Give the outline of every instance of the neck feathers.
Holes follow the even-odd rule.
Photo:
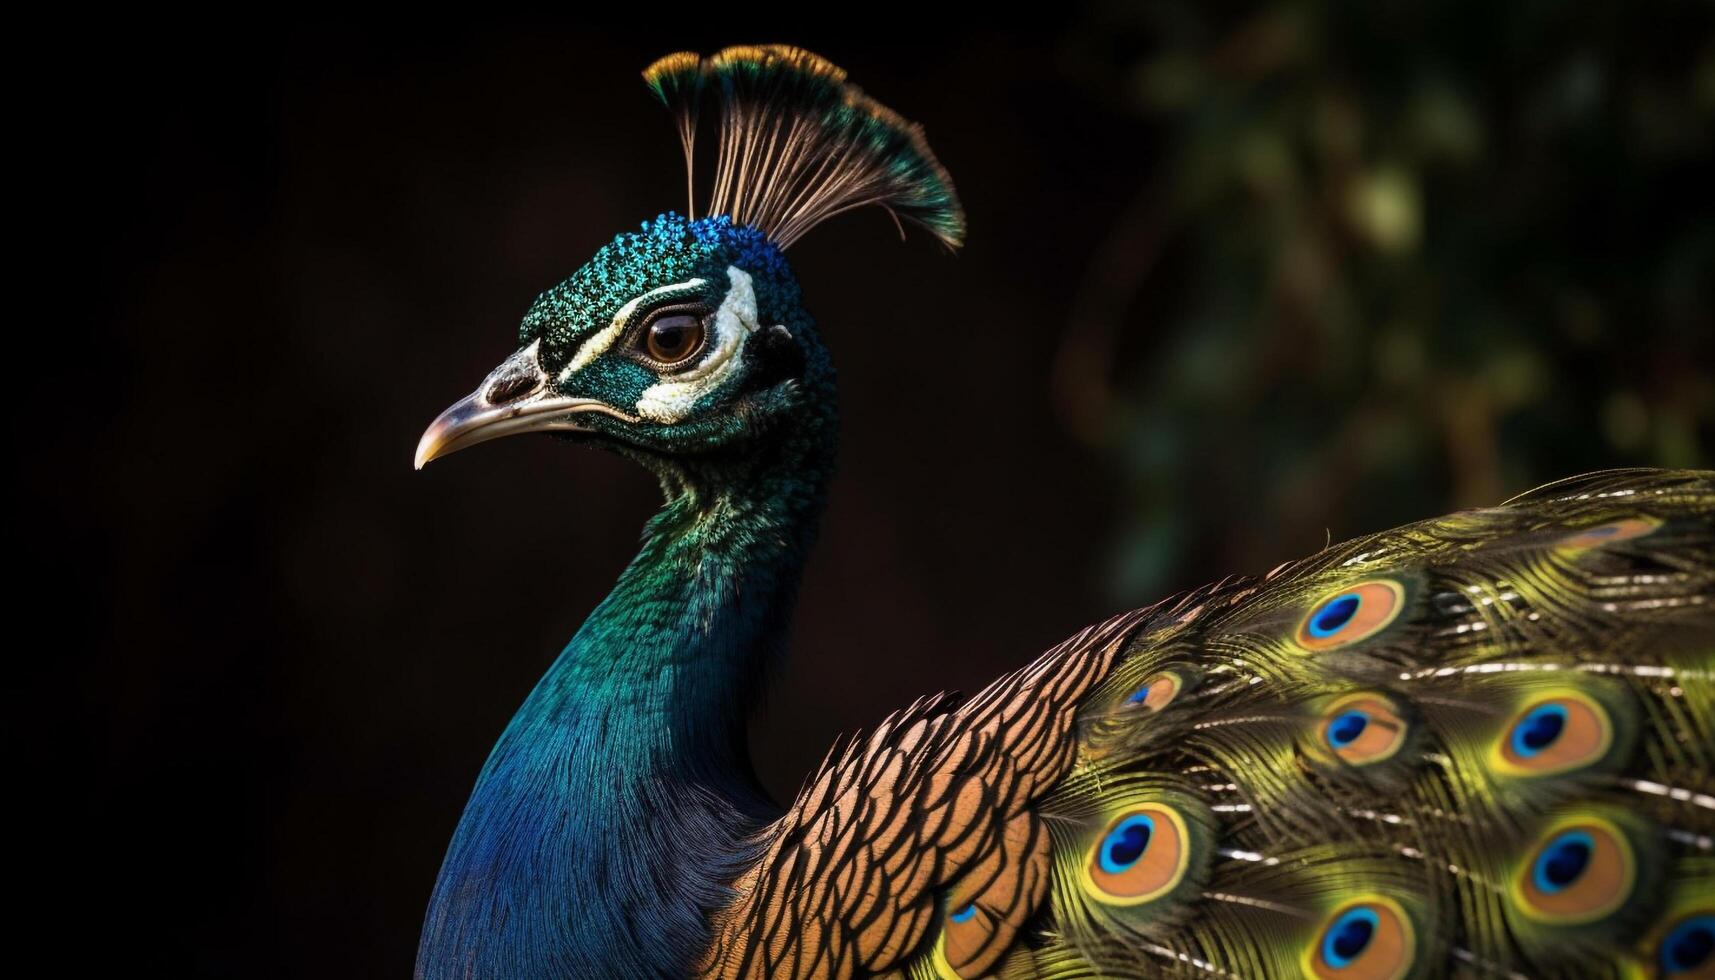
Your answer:
[[[663,476],[670,502],[650,523],[643,548],[515,715],[484,767],[441,869],[419,952],[418,977],[584,974],[644,976],[684,972],[706,942],[703,911],[725,900],[725,886],[750,856],[744,841],[769,815],[745,749],[745,717],[766,667],[780,651],[806,551],[812,541],[833,453],[831,397],[767,453],[742,465],[711,462]]]

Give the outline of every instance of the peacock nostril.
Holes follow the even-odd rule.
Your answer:
[[[539,378],[533,375],[520,373],[507,376],[496,380],[489,388],[486,397],[491,405],[500,405],[512,401],[534,392],[539,385]]]

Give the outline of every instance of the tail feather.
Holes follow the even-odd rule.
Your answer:
[[[1232,579],[1095,625],[955,706],[928,703],[849,743],[763,836],[766,854],[736,885],[734,906],[720,913],[705,972],[728,977],[903,975],[919,980],[1118,977],[1312,977],[1321,980],[1408,980],[1425,976],[1710,978],[1715,968],[1715,473],[1612,471],[1546,486],[1498,508],[1453,515],[1341,544],[1255,579]]]
[[[1620,471],[1543,488],[1504,507],[1453,516],[1338,546],[1262,579],[1228,583],[1160,613],[1143,626],[1079,715],[1079,769],[1041,803],[1045,820],[1080,830],[1056,835],[1050,941],[1034,954],[1039,975],[1408,977],[1457,971],[1501,976],[1696,975],[1715,966],[1705,946],[1715,891],[1715,475]],[[1088,885],[1102,839],[1088,830],[1093,819],[1111,835],[1126,813],[1153,814],[1164,806],[1184,813],[1201,862],[1178,888],[1126,906]]]

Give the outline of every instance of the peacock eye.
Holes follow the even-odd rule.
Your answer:
[[[649,357],[661,364],[669,366],[676,365],[688,359],[702,347],[705,334],[702,318],[690,313],[670,313],[658,317],[649,324],[644,334],[644,348]]]
[[[1183,816],[1174,808],[1162,802],[1148,802],[1126,809],[1110,820],[1099,837],[1093,837],[1085,866],[1085,893],[1104,905],[1138,905],[1155,900],[1176,888],[1189,870],[1192,853],[1189,832]]]
[[[1637,884],[1639,861],[1629,839],[1615,825],[1601,818],[1573,816],[1556,823],[1540,836],[1520,866],[1512,891],[1514,906],[1531,920],[1557,925],[1577,925],[1604,919],[1624,905]]]
[[[1379,896],[1372,896],[1341,908],[1325,919],[1320,933],[1307,951],[1305,958],[1306,974],[1319,980],[1397,980],[1411,973],[1415,964],[1416,941],[1413,923],[1396,902]]]

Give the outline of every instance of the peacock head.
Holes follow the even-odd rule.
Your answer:
[[[798,286],[780,250],[757,228],[737,225],[724,215],[692,221],[668,212],[609,242],[571,277],[540,295],[521,321],[518,350],[499,365],[474,392],[445,411],[424,434],[416,455],[419,468],[431,459],[500,436],[529,432],[582,433],[605,444],[651,457],[684,455],[747,446],[795,415],[804,397],[804,382],[826,377],[826,354],[801,306]]]
[[[540,295],[523,318],[517,350],[490,373],[477,390],[442,413],[425,432],[417,448],[416,465],[480,442],[516,433],[553,432],[596,441],[651,462],[754,452],[803,417],[807,400],[831,401],[831,369],[783,252],[807,230],[834,214],[871,203],[927,229],[951,248],[963,239],[963,218],[950,179],[930,151],[920,129],[849,85],[839,67],[798,48],[767,46],[728,48],[711,57],[671,54],[644,71],[645,82],[677,116],[689,176],[701,93],[710,86],[719,92],[720,136],[711,206],[702,219],[667,213],[613,239],[567,280]]]

